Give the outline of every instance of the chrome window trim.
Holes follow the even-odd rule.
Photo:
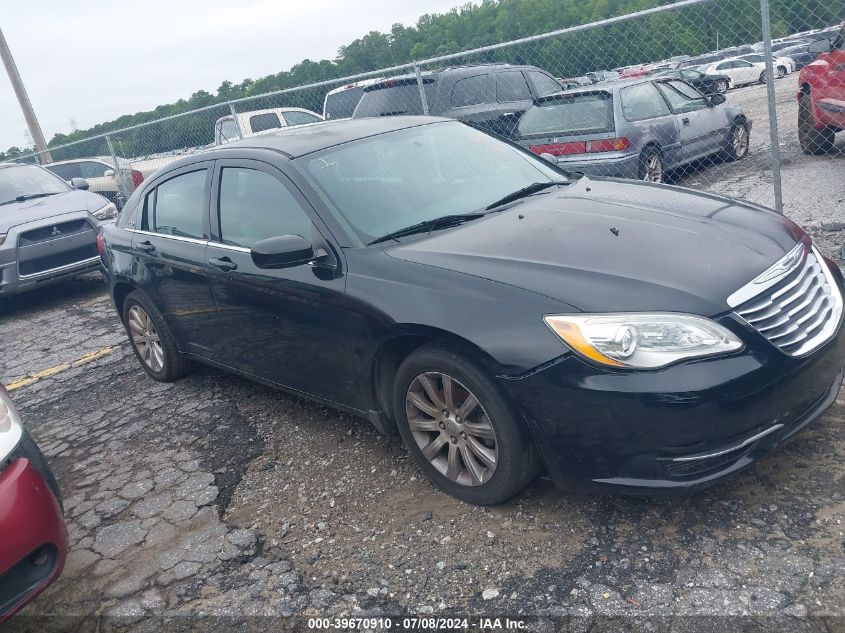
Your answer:
[[[187,237],[156,233],[154,232],[136,229],[131,229],[127,227],[125,230],[131,233],[178,241],[203,245],[208,245],[208,240],[206,239],[191,238]]]
[[[237,252],[248,253],[252,252],[250,248],[243,247],[235,245],[226,244],[214,241],[208,241],[207,244],[209,246]]]

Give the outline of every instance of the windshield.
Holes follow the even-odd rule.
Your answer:
[[[507,195],[534,183],[565,181],[564,176],[550,165],[486,134],[457,122],[447,122],[420,126],[377,135],[298,158],[295,162],[346,224],[365,243],[403,228],[448,215],[478,212]]]
[[[51,195],[65,192],[71,189],[66,183],[56,176],[43,168],[32,165],[22,165],[17,167],[0,168],[0,204],[13,201],[17,198],[44,195]]]

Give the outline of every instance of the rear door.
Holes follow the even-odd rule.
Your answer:
[[[97,161],[80,161],[79,166],[82,176],[89,184],[89,190],[105,196],[111,201],[115,201],[118,192],[117,181],[115,176],[116,172],[113,166]],[[112,175],[105,175],[110,171]]]
[[[133,228],[132,248],[136,280],[162,314],[176,337],[179,349],[204,356],[209,355],[216,330],[217,319],[216,308],[206,278],[206,248],[208,233],[208,206],[213,161],[205,161],[192,164],[159,177],[147,192],[141,204],[140,214]]]
[[[533,103],[533,96],[527,79],[523,71],[519,69],[499,70],[493,74],[494,82],[494,100],[489,125],[492,132],[501,136],[510,137],[513,132],[520,117]]]
[[[644,82],[622,88],[619,92],[621,111],[626,124],[623,129],[620,125],[620,134],[630,138],[632,146],[638,149],[652,143],[657,143],[663,154],[665,166],[669,168],[678,163],[680,150],[679,133],[679,122],[660,92],[652,82]]]
[[[214,343],[213,360],[295,390],[331,400],[351,403],[360,400],[353,359],[343,357],[351,335],[345,328],[345,276],[340,265],[340,254],[325,237],[325,229],[301,193],[281,171],[259,160],[218,160],[213,191],[212,238],[208,246],[209,283],[218,307],[222,326],[221,334]],[[311,241],[317,252],[326,253],[320,261],[287,268],[260,268],[254,263],[250,250],[258,241],[284,235],[299,235]]]
[[[726,120],[723,109],[711,106],[705,97],[689,84],[679,80],[657,81],[657,86],[666,99],[678,122],[680,147],[679,154],[679,163],[685,163],[714,153],[720,149],[727,133]]]

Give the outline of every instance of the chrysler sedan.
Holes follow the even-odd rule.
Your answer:
[[[418,464],[441,489],[472,504],[498,503],[518,493],[543,467],[560,486],[576,483],[631,492],[691,490],[735,472],[775,449],[818,416],[838,395],[845,358],[841,272],[792,221],[767,209],[718,196],[649,183],[571,176],[527,151],[454,121],[425,117],[387,117],[321,123],[236,142],[172,163],[132,195],[119,221],[102,229],[104,275],[141,367],[155,380],[170,381],[184,375],[197,360],[362,416],[386,433],[398,431]]]

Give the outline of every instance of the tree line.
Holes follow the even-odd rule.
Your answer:
[[[587,23],[667,4],[667,0],[483,0],[477,4],[468,3],[442,14],[424,14],[413,27],[394,24],[389,33],[373,31],[339,48],[336,59],[315,61],[306,59],[287,70],[257,79],[248,78],[238,83],[223,81],[214,94],[201,90],[185,99],[95,125],[88,129],[54,135],[48,145],[53,147],[214,105],[219,106],[113,136],[116,154],[133,158],[212,143],[214,123],[221,116],[228,114],[230,101],[439,56]],[[730,46],[761,41],[759,0],[715,0],[704,4],[521,45],[456,60],[456,64],[502,62],[538,65],[559,77],[578,76],[586,72],[660,60],[679,55],[695,55]],[[773,38],[833,24],[844,18],[829,0],[771,0]],[[324,95],[332,86],[257,99],[237,106],[242,111],[283,105],[305,107],[321,113]],[[93,140],[53,152],[53,160],[108,154],[105,140]],[[13,147],[0,154],[0,160],[13,159],[32,150]]]

